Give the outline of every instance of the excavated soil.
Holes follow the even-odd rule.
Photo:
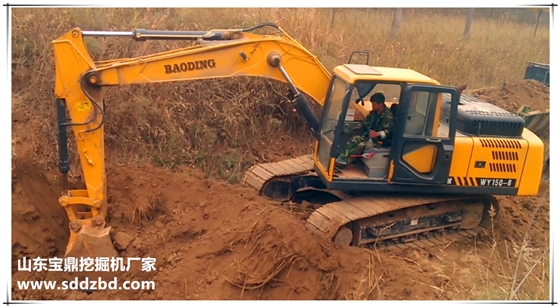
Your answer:
[[[540,82],[533,80],[519,80],[506,83],[500,87],[493,87],[471,90],[467,90],[464,92],[477,97],[504,109],[516,112],[521,106],[526,105],[530,106],[532,110],[539,110],[544,111],[549,109],[549,88]]]
[[[289,210],[260,197],[251,189],[206,179],[195,169],[184,169],[172,172],[149,165],[117,165],[109,162],[107,168],[109,212],[113,240],[121,256],[136,257],[152,257],[157,259],[155,272],[141,272],[138,267],[118,275],[120,280],[155,280],[156,290],[147,291],[97,291],[91,292],[52,290],[18,290],[17,280],[61,280],[69,277],[53,272],[17,272],[17,258],[62,256],[67,238],[66,218],[57,200],[60,191],[56,171],[46,171],[32,162],[32,155],[25,147],[33,138],[33,125],[14,125],[15,134],[19,136],[13,168],[12,212],[13,230],[12,250],[13,286],[12,298],[17,300],[89,299],[405,299],[505,299],[514,292],[516,299],[548,299],[548,262],[537,262],[540,256],[547,253],[549,238],[549,215],[548,186],[543,182],[542,197],[501,197],[501,211],[491,231],[477,239],[463,239],[446,246],[387,253],[337,245],[308,230],[303,220]],[[492,99],[493,103],[500,105],[518,98],[514,103],[530,100],[536,105],[548,106],[548,95],[541,94],[539,87],[530,82],[520,82],[522,86],[480,90],[479,94]],[[284,153],[278,153],[267,160],[280,160]],[[257,155],[267,158],[264,152]],[[516,288],[523,279],[523,286]],[[286,155],[294,155],[287,149]]]

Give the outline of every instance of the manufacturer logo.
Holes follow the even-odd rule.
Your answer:
[[[212,69],[216,68],[216,61],[213,59],[207,59],[207,60],[183,62],[171,65],[164,65],[165,73],[168,74],[173,74],[186,72],[191,71],[195,71],[207,69]]]

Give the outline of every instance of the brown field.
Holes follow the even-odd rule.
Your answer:
[[[333,25],[329,9],[242,9],[13,9],[12,133],[12,253],[13,283],[12,300],[93,299],[485,299],[549,300],[549,211],[548,182],[543,182],[540,196],[523,198],[501,197],[501,211],[492,231],[476,239],[464,239],[445,246],[386,253],[336,245],[308,233],[302,220],[288,209],[258,196],[252,189],[237,185],[244,171],[252,164],[279,160],[313,151],[308,129],[281,94],[286,90],[283,84],[249,78],[135,86],[108,90],[105,98],[108,106],[106,132],[109,222],[125,257],[157,257],[157,272],[130,271],[122,274],[119,279],[154,280],[157,288],[151,291],[98,291],[90,294],[78,291],[18,290],[16,280],[62,279],[54,272],[17,272],[17,258],[61,256],[66,246],[67,228],[65,215],[57,201],[60,191],[57,168],[56,116],[53,102],[54,70],[51,41],[74,26],[86,30],[181,29],[242,28],[266,21],[276,22],[318,56],[328,69],[347,60],[351,50],[368,50],[375,65],[409,67],[447,84],[468,83],[470,92],[508,110],[524,103],[540,110],[549,107],[548,88],[534,81],[522,81],[526,61],[549,62],[549,34],[544,25],[533,38],[534,26],[505,19],[475,18],[470,39],[463,41],[464,17],[421,10],[406,10],[398,38],[391,40],[388,35],[392,18],[391,10],[337,10]],[[185,45],[179,42],[137,42],[121,38],[88,40],[94,60],[139,56]],[[73,184],[81,183],[80,169],[74,168],[69,177]],[[74,154],[71,166],[79,166]]]

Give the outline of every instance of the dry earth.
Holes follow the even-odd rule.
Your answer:
[[[130,271],[120,275],[120,279],[154,280],[157,288],[151,291],[97,291],[89,294],[77,291],[23,291],[17,289],[15,280],[61,279],[60,274],[49,272],[17,272],[17,259],[22,257],[61,256],[66,244],[67,228],[64,213],[57,202],[60,189],[55,171],[41,170],[27,147],[41,125],[21,119],[14,126],[17,159],[13,163],[12,205],[13,237],[13,300],[81,299],[382,299],[505,299],[513,290],[518,299],[548,298],[548,262],[539,263],[517,291],[517,286],[531,267],[549,246],[549,214],[548,183],[543,183],[542,198],[501,197],[501,211],[493,232],[476,239],[464,239],[444,247],[404,250],[391,254],[337,245],[309,232],[302,219],[288,210],[258,196],[253,190],[206,179],[193,168],[171,172],[151,165],[119,165],[108,162],[109,223],[113,228],[113,240],[120,248],[119,255],[133,257],[153,257],[157,259],[155,272]],[[502,107],[516,110],[519,103],[548,108],[548,88],[530,81],[522,81],[499,88],[475,90],[474,94]],[[298,145],[291,141],[278,145],[284,152],[272,151],[254,154],[276,160],[293,154]]]

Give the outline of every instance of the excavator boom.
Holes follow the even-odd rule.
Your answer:
[[[309,96],[319,104],[323,104],[331,75],[315,56],[275,24],[263,24],[252,28],[237,30],[185,31],[158,31],[138,30],[131,32],[82,31],[77,28],[67,32],[53,42],[56,70],[55,92],[58,115],[60,170],[63,176],[64,193],[59,202],[66,209],[70,222],[70,239],[65,256],[114,256],[115,251],[105,251],[101,247],[112,247],[109,235],[110,228],[105,228],[107,204],[104,152],[104,135],[105,105],[101,91],[103,87],[150,83],[173,82],[212,78],[222,78],[242,76],[255,76],[268,78],[287,83],[294,96],[295,107],[308,122],[313,132],[317,132],[319,123],[305,97],[300,91]],[[197,40],[199,44],[185,48],[139,57],[96,62],[91,57],[84,40],[85,36],[110,36],[129,37],[140,41],[154,39]],[[75,137],[86,188],[79,190],[66,190],[66,178],[69,168],[67,142],[67,128],[72,128]],[[280,35],[256,35],[248,32],[268,26],[280,31]]]

